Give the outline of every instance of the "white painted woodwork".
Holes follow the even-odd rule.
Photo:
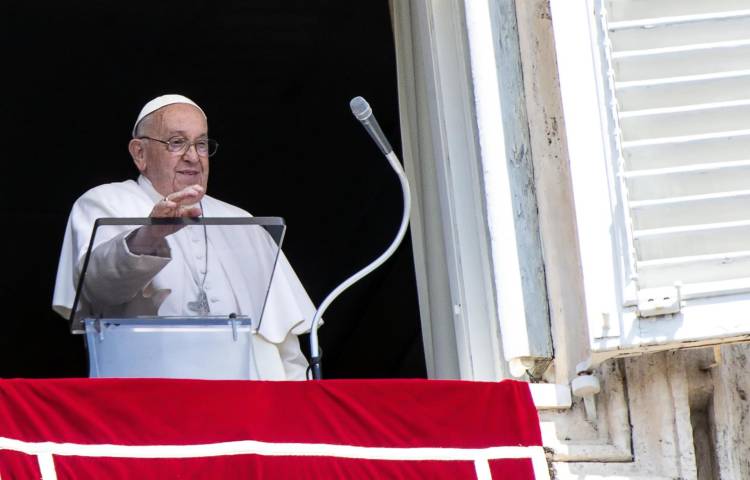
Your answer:
[[[676,283],[701,283],[750,277],[743,252],[750,250],[750,211],[747,207],[747,192],[750,188],[750,154],[746,148],[750,115],[750,77],[740,73],[750,70],[750,11],[740,2],[642,2],[635,0],[609,0],[602,12],[605,28],[604,44],[608,49],[615,89],[611,94],[619,103],[621,90],[627,92],[617,111],[622,153],[621,174],[625,180],[634,245],[639,288],[650,288]],[[660,81],[689,87],[658,101],[652,91]],[[656,162],[644,160],[644,150],[659,149]],[[699,155],[683,156],[685,150],[701,145]],[[631,85],[639,81],[651,81],[652,85],[637,87]],[[639,90],[647,92],[639,99]]]
[[[416,192],[411,228],[428,372],[430,378],[454,378],[491,381],[510,377],[500,336],[494,275],[483,180],[484,171],[478,143],[477,122],[472,83],[471,62],[462,3],[433,0],[392,2],[399,80],[399,96],[405,169]],[[497,208],[508,208],[511,199],[507,198]],[[522,303],[524,299],[520,297],[513,300]],[[546,336],[536,337],[549,339],[548,327]]]
[[[558,410],[571,408],[572,404],[571,390],[569,386],[564,384],[542,383],[530,383],[529,386],[533,401],[538,410]]]
[[[541,249],[527,115],[514,4],[513,0],[481,1],[465,2],[466,27],[470,59],[480,156],[482,165],[481,181],[486,199],[486,221],[489,232],[498,314],[505,358],[511,364],[510,373],[520,377],[528,370],[535,372],[535,361],[545,368],[552,356],[548,303]]]
[[[659,2],[636,0],[594,0],[568,3],[551,0],[555,32],[583,269],[591,340],[595,358],[679,347],[694,340],[718,342],[743,340],[750,329],[742,311],[750,285],[750,98],[750,3],[746,0],[668,0]],[[650,291],[679,285],[683,300],[679,313],[642,318],[635,308],[639,291],[648,298]],[[718,320],[710,308],[719,309],[731,318]],[[588,146],[578,132],[580,128],[589,131]]]
[[[507,360],[544,368],[552,358],[549,316],[533,184],[533,174],[517,41],[512,0],[472,2],[392,2],[397,58],[405,169],[415,190],[415,206],[412,221],[412,235],[428,370],[432,378],[452,378],[494,380],[509,376]]]

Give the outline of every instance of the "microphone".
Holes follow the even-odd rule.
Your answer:
[[[373,114],[370,106],[366,100],[361,96],[357,96],[350,101],[350,107],[355,117],[359,120],[385,156],[389,155],[393,150]]]
[[[408,181],[399,160],[379,126],[368,103],[361,97],[355,97],[349,102],[353,114],[363,125],[385,156],[398,178],[401,185],[403,200],[403,210],[401,223],[398,232],[389,247],[379,257],[344,281],[331,292],[318,307],[311,323],[309,340],[310,344],[310,370],[314,379],[319,381],[322,377],[321,355],[317,332],[321,317],[334,299],[353,284],[380,266],[392,255],[403,240],[408,225],[411,207],[411,196]]]

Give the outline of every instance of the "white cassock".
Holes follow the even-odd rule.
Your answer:
[[[222,230],[209,227],[210,235],[195,227],[189,227],[167,237],[169,250],[160,256],[134,255],[127,249],[125,238],[135,227],[99,227],[86,275],[87,295],[82,300],[84,310],[95,311],[105,317],[131,317],[139,315],[194,316],[188,305],[197,299],[203,286],[212,315],[253,315],[260,312],[268,280],[273,270],[273,279],[257,334],[252,335],[253,365],[250,377],[266,380],[304,380],[308,361],[301,352],[297,335],[307,332],[315,312],[315,307],[283,254],[279,253],[275,269],[273,264],[275,244],[256,227],[242,230],[244,235],[222,234]],[[89,246],[94,220],[105,217],[147,217],[154,206],[162,197],[145,177],[141,176],[137,180],[101,185],[88,191],[75,202],[68,221],[59,263],[53,300],[53,309],[65,318],[69,318],[84,257]],[[201,200],[204,217],[249,217],[248,212],[206,195]],[[240,262],[220,252],[245,254]]]

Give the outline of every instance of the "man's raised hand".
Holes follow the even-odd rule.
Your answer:
[[[198,204],[206,192],[201,185],[196,184],[187,187],[179,191],[171,193],[156,203],[151,212],[150,217],[155,218],[186,217],[197,217],[201,215],[201,210]]]
[[[205,194],[203,187],[196,184],[170,194],[157,202],[154,206],[149,216],[155,218],[199,217],[202,213],[201,209],[198,204]],[[126,242],[131,253],[138,255],[145,255],[168,256],[168,246],[165,240],[166,237],[182,229],[185,225],[152,225],[139,228],[126,237]]]

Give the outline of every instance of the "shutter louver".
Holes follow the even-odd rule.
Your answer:
[[[619,169],[629,211],[638,290],[681,285],[683,299],[727,292],[750,291],[750,7],[749,0],[697,1],[676,1],[610,0],[603,4],[604,23],[607,36],[610,87],[617,102],[618,140],[621,157]]]

